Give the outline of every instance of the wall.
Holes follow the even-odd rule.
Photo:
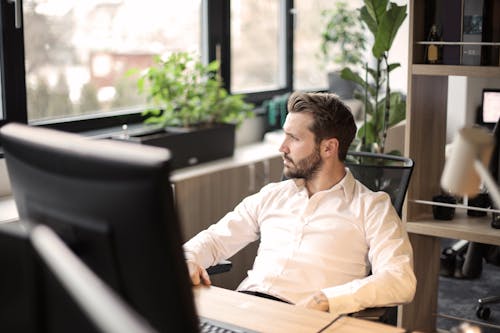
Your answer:
[[[10,180],[9,182],[5,161],[5,159],[1,158],[0,159],[0,197],[8,195],[10,195],[11,191]]]
[[[460,128],[473,125],[475,121],[477,107],[481,104],[482,94],[482,90],[485,88],[493,88],[500,89],[500,79],[466,77],[450,76],[448,82],[449,87],[448,91],[447,122],[447,141],[448,143],[452,141],[456,133]]]
[[[406,95],[407,91],[408,57],[408,49],[409,27],[409,18],[407,17],[401,26],[393,42],[389,55],[389,60],[391,63],[396,62],[401,64],[401,66],[390,73],[390,83],[392,91],[398,91],[403,93]],[[398,0],[396,1],[392,0],[399,5],[403,5],[407,3],[406,1]]]

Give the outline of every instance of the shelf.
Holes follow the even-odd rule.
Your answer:
[[[447,221],[430,219],[431,220],[407,221],[406,226],[408,233],[444,238],[461,239],[489,244],[500,245],[500,229],[495,229],[491,227],[491,215],[480,218],[476,218],[468,217],[465,212],[458,212],[452,220]]]
[[[456,42],[436,41],[419,41],[421,42],[416,42],[416,44],[421,45],[469,45],[488,46],[492,46],[499,47],[500,43],[498,42]]]
[[[412,74],[415,75],[440,76],[466,76],[488,78],[500,78],[500,66],[468,66],[446,65],[439,65],[417,64],[413,64],[412,67]]]

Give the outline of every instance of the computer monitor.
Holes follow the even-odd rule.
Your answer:
[[[484,89],[482,93],[482,106],[480,110],[478,119],[478,123],[490,129],[493,129],[500,117],[500,90],[492,89]]]
[[[181,232],[173,202],[173,195],[169,177],[170,156],[166,149],[108,140],[92,140],[73,134],[18,124],[8,124],[0,129],[0,138],[6,160],[13,193],[22,223],[26,223],[28,231],[33,224],[45,224],[57,233],[79,258],[141,315],[159,332],[198,332],[198,325],[190,282],[182,250]],[[41,332],[75,332],[88,330],[79,328],[74,318],[66,318],[65,303],[59,295],[61,287],[51,282],[42,284],[45,290],[36,292],[36,297],[43,295],[43,316]],[[44,279],[53,281],[49,274],[43,273]]]

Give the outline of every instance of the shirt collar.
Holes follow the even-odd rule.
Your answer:
[[[351,201],[353,197],[354,188],[355,184],[355,178],[347,167],[345,169],[346,173],[344,177],[336,184],[329,189],[328,189],[323,192],[332,192],[338,190],[343,190],[344,196],[347,201]],[[305,183],[304,179],[295,178],[293,181],[295,184],[298,191],[305,190]]]

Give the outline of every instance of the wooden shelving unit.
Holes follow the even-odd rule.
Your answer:
[[[416,234],[442,238],[465,239],[476,242],[491,244],[496,245],[500,245],[500,230],[492,229],[490,225],[490,218],[471,218],[466,215],[465,212],[461,212],[449,221],[424,220],[422,221],[408,223],[407,228],[408,232]]]
[[[448,76],[462,76],[480,78],[500,78],[500,67],[492,66],[458,66],[425,64],[425,45],[419,41],[424,41],[431,21],[425,17],[433,11],[428,6],[436,2],[431,0],[409,0],[409,50],[407,116],[405,148],[405,154],[415,160],[415,166],[408,192],[407,206],[404,217],[414,252],[414,267],[417,278],[417,291],[413,302],[402,307],[399,316],[399,324],[409,331],[436,332],[437,297],[439,277],[440,238],[464,239],[491,244],[500,245],[500,231],[490,228],[490,218],[478,219],[468,218],[464,211],[450,221],[439,221],[432,219],[432,206],[415,203],[414,200],[432,200],[433,196],[440,193],[440,179],[445,160],[446,130],[447,117],[454,117],[447,114]]]
[[[410,1],[409,6],[410,33],[409,40],[408,94],[407,105],[407,132],[405,153],[416,161],[415,171],[409,189],[409,199],[431,200],[432,196],[440,193],[439,181],[444,164],[444,150],[446,142],[446,118],[454,115],[447,115],[448,76],[462,76],[480,78],[500,78],[500,66],[466,66],[425,64],[425,45],[421,41],[425,40],[426,28],[430,21],[426,19],[425,15],[433,11],[426,7],[431,5],[435,1],[427,0],[422,1]],[[410,203],[407,210],[407,221],[431,220],[431,207]]]
[[[413,64],[411,67],[411,75],[436,76],[463,76],[472,77],[495,78],[500,78],[500,66],[463,66],[441,65]]]

